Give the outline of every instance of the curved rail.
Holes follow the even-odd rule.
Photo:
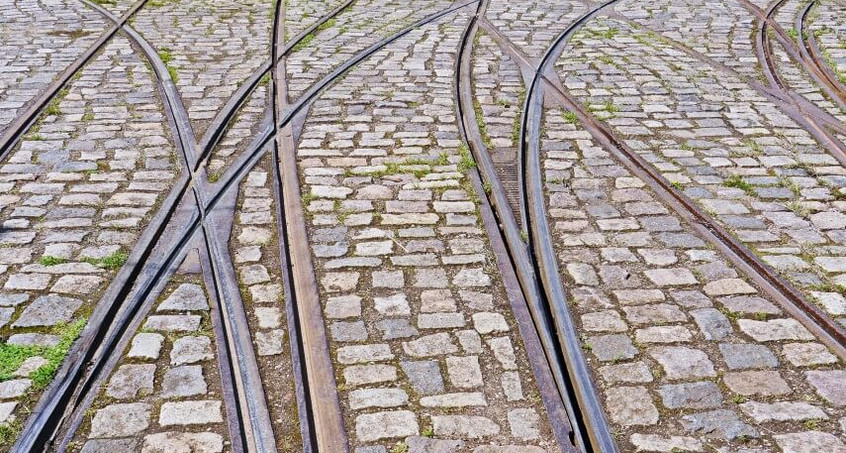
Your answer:
[[[794,48],[791,41],[786,40],[784,30],[773,21],[772,17],[786,0],[776,0],[769,5],[766,11],[763,11],[748,0],[737,0],[743,5],[759,17],[755,38],[756,50],[761,67],[771,87],[786,94],[792,107],[800,112],[804,112],[802,106],[808,103],[805,98],[791,90],[789,86],[781,77],[773,60],[769,30],[771,26],[779,40],[789,55],[803,67],[808,68],[804,61]],[[796,121],[806,128],[813,136],[823,144],[842,165],[846,166],[846,146],[809,115],[802,118],[794,117]],[[812,77],[816,77],[814,70],[808,70]]]
[[[829,67],[824,61],[821,56],[822,52],[817,44],[814,34],[805,32],[805,24],[811,11],[817,4],[817,0],[809,0],[795,21],[795,27],[797,31],[797,39],[801,55],[815,66],[826,82],[832,95],[839,99],[841,107],[846,106],[846,89]]]
[[[300,201],[299,182],[296,167],[283,169],[295,155],[295,142],[292,125],[288,124],[277,133],[271,147],[273,194],[276,205],[277,234],[283,278],[290,345],[293,357],[298,359],[294,366],[298,411],[304,453],[316,451],[329,451],[348,452],[349,444],[344,427],[339,397],[320,310],[320,303],[309,299],[309,295],[317,294],[316,284],[303,295],[300,289],[301,274],[306,269],[291,250],[297,250],[296,240],[290,241],[287,231],[295,223],[301,223],[302,207],[294,204]],[[280,8],[277,12],[271,49],[271,61],[277,62],[270,69],[271,120],[276,124],[278,111],[288,106],[285,56],[278,55],[285,44],[285,10]],[[290,238],[305,237],[292,234]],[[310,265],[310,254],[306,259]],[[315,321],[315,308],[318,313]]]
[[[534,373],[539,376],[550,372],[552,381],[543,395],[558,443],[563,450],[570,442],[580,451],[585,452],[585,439],[580,428],[573,428],[573,423],[578,423],[577,408],[571,403],[574,399],[572,386],[566,373],[567,366],[563,362],[561,348],[554,335],[547,303],[541,290],[527,246],[523,239],[507,195],[498,175],[490,154],[485,146],[474,115],[472,85],[472,69],[473,37],[477,32],[481,13],[477,11],[464,31],[459,48],[455,78],[459,131],[467,144],[477,164],[477,171],[471,170],[471,177],[480,181],[478,185],[489,189],[477,190],[479,196],[488,201],[493,209],[491,223],[500,225],[496,233],[503,236],[509,266],[513,268],[519,293],[510,298],[512,303],[519,302],[528,309],[537,334],[541,349],[539,353],[548,369]],[[563,413],[551,402],[547,403],[547,396],[553,393]],[[487,182],[487,186],[481,185],[481,177]],[[503,274],[503,278],[508,285],[508,276]],[[540,388],[544,384],[539,377],[538,382]],[[480,3],[481,10],[486,2]],[[504,253],[495,253],[499,257]]]
[[[576,31],[605,8],[613,5],[620,0],[609,0],[593,8],[570,24],[556,39],[543,55],[529,85],[521,117],[520,140],[518,146],[519,173],[524,174],[523,194],[529,215],[527,222],[531,227],[527,229],[535,264],[560,341],[571,383],[582,414],[581,421],[593,452],[614,452],[619,451],[608,424],[582,350],[574,322],[567,309],[567,295],[559,272],[546,215],[540,163],[539,137],[544,99],[544,87],[541,83],[541,78],[562,51],[568,40]]]
[[[757,51],[760,59],[765,62],[763,70],[776,74],[775,79],[767,74],[768,82],[778,82],[782,88],[788,88],[777,75],[777,69],[772,60],[771,52],[770,35],[767,30],[772,28],[775,36],[790,58],[797,62],[841,109],[846,109],[846,104],[837,93],[837,86],[832,86],[826,78],[811,60],[806,59],[797,47],[795,42],[791,39],[780,25],[772,17],[786,0],[776,0],[769,5],[765,11],[748,0],[737,0],[741,4],[758,17],[758,24],[756,38]]]
[[[211,279],[220,304],[224,338],[228,349],[228,364],[232,377],[231,382],[239,395],[240,413],[247,416],[238,420],[242,427],[239,434],[244,438],[250,450],[272,453],[276,451],[272,427],[249,331],[247,317],[240,294],[231,258],[224,250],[213,218],[208,218],[202,230],[205,251],[210,257]],[[194,169],[199,158],[195,150],[195,141],[185,106],[165,65],[152,46],[129,25],[124,24],[122,28],[141,49],[153,66],[163,92],[167,108],[176,125],[174,133],[179,137],[184,170],[191,175],[190,179],[195,182],[191,187],[197,210],[203,205],[203,187],[208,185],[206,177],[196,178]],[[82,1],[116,23],[116,18],[103,8],[86,0]],[[204,168],[199,174],[205,175]]]
[[[124,23],[149,0],[139,0],[128,9],[119,19],[120,25],[113,25],[102,34],[83,54],[78,57],[51,83],[45,88],[35,100],[31,101],[30,106],[23,111],[6,129],[0,137],[0,161],[4,160],[10,151],[23,135],[36,120],[47,105],[83,66],[94,57],[117,32]]]
[[[275,36],[277,24],[274,28],[274,34],[272,38],[272,58],[265,62],[246,79],[217,114],[199,143],[200,156],[197,165],[202,165],[213,149],[221,139],[227,127],[234,117],[236,113],[259,84],[263,78],[280,59],[288,55],[305,37],[352,5],[355,0],[347,0],[336,8],[322,16],[311,25],[299,33],[286,43],[282,43],[281,53],[279,50],[279,40]],[[276,24],[277,19],[274,15],[274,24]]]
[[[693,58],[704,63],[721,72],[744,82],[761,95],[771,100],[784,113],[799,123],[804,125],[806,120],[819,121],[834,132],[839,134],[846,135],[846,126],[838,119],[806,99],[792,92],[786,93],[781,90],[763,84],[756,80],[751,79],[748,75],[743,74],[680,42],[655,29],[627,17],[618,12],[608,15],[626,23],[635,28],[642,29],[661,36],[662,41]],[[797,101],[798,105],[794,107],[791,100]]]
[[[211,279],[217,296],[223,303],[217,305],[222,311],[219,317],[223,322],[222,337],[228,350],[222,356],[227,358],[229,373],[222,373],[225,386],[235,386],[241,408],[232,408],[227,414],[246,414],[246,417],[237,417],[237,429],[230,436],[236,444],[247,443],[251,450],[275,452],[275,444],[269,413],[265,400],[247,324],[246,316],[237,286],[234,269],[227,254],[221,252],[220,238],[209,232],[215,230],[212,219],[207,219],[211,229],[204,224],[202,231],[206,253],[214,258],[210,262],[212,273]],[[153,67],[162,93],[168,117],[173,126],[182,162],[191,182],[197,179],[192,167],[196,157],[193,134],[184,105],[164,64],[150,44],[124,23],[121,27],[140,48]],[[83,403],[75,408],[68,431],[59,449],[64,450],[84,418],[84,411],[95,398],[95,392],[84,395]],[[207,184],[203,178],[191,185],[191,193],[198,209],[204,204],[201,186]],[[118,19],[98,5],[82,0],[87,5],[118,25]],[[105,377],[111,368],[107,366],[101,375]],[[99,388],[97,381],[87,388]],[[139,315],[149,310],[148,306]],[[109,363],[115,364],[113,357]]]
[[[84,394],[90,391],[117,345],[126,332],[145,301],[165,277],[193,237],[205,223],[205,218],[220,202],[224,195],[252,169],[263,155],[269,142],[276,134],[275,130],[287,125],[315,99],[317,95],[354,66],[366,58],[416,29],[480,0],[468,0],[428,16],[365,49],[324,77],[314,85],[294,104],[283,112],[277,123],[263,131],[239,160],[238,164],[228,169],[210,195],[206,197],[198,216],[191,212],[189,218],[179,218],[174,227],[179,231],[169,233],[173,241],[157,260],[158,266],[143,268],[150,254],[146,254],[132,266],[129,277],[110,290],[121,303],[107,304],[97,324],[93,324],[91,335],[65,363],[66,370],[51,384],[50,391],[41,398],[38,410],[30,419],[13,450],[21,452],[37,451],[36,447],[46,447],[67,409],[71,408],[73,396],[77,393]],[[179,205],[186,198],[188,181],[187,176],[175,192],[174,203],[164,215],[166,221],[162,223],[159,232],[163,233]],[[162,236],[157,236],[146,250],[150,251]]]
[[[586,109],[573,99],[551,80],[545,79],[552,90],[551,94],[557,97],[565,107],[576,113],[580,121],[605,149],[609,150],[618,160],[643,181],[707,241],[724,254],[732,264],[742,271],[768,295],[834,351],[840,358],[846,358],[846,328],[833,320],[817,306],[805,299],[805,297],[726,230],[714,221],[683,193],[672,186],[653,165],[615,136],[605,125],[594,118]]]

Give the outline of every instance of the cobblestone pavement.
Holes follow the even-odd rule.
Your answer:
[[[846,84],[846,49],[843,44],[843,37],[846,32],[846,19],[838,12],[842,12],[842,3],[832,2],[821,2],[815,11],[817,16],[812,17],[809,30],[815,36],[830,68],[834,71],[841,82]]]
[[[111,26],[95,9],[78,0],[10,0],[0,3],[0,131],[11,141],[0,144],[0,451],[140,452],[537,453],[595,451],[593,428],[607,432],[620,452],[846,453],[846,343],[846,23],[844,0],[769,0],[541,1],[531,0],[427,1],[94,0],[116,16],[141,7],[51,100],[40,105],[38,95]],[[39,110],[35,123],[16,130],[15,120],[29,107]],[[570,391],[596,400],[603,414],[594,417]],[[768,274],[739,258],[738,249],[760,259]],[[815,311],[810,317],[790,301],[808,300]],[[536,234],[549,224],[549,245]]]
[[[243,81],[257,68],[269,58],[270,46],[270,35],[273,19],[272,2],[267,0],[221,1],[187,1],[153,0],[130,19],[133,27],[155,47],[168,68],[185,104],[197,137],[201,136],[210,121]]]
[[[562,77],[573,95],[581,99],[669,179],[785,277],[817,301],[833,316],[844,316],[843,298],[834,290],[844,282],[841,266],[846,260],[842,244],[846,218],[843,213],[842,186],[844,170],[831,155],[818,147],[811,136],[779,111],[775,105],[748,89],[731,89],[738,81],[703,71],[703,63],[678,55],[673,48],[620,22],[597,20],[573,40],[572,48],[564,50],[570,58],[561,60]],[[737,105],[754,103],[756,108],[725,112],[723,105]],[[659,71],[671,81],[662,83],[657,75]]]
[[[393,446],[393,439],[429,432],[438,437],[466,438],[471,446],[493,441],[508,444],[528,442],[548,448],[551,439],[542,409],[531,403],[536,399],[518,340],[516,326],[507,318],[509,306],[477,213],[475,194],[465,178],[469,157],[461,151],[450,94],[450,69],[455,63],[456,42],[467,17],[460,16],[421,28],[364,62],[314,104],[312,120],[307,122],[297,151],[310,218],[310,237],[332,346],[352,445],[384,445],[359,451],[378,452]],[[409,443],[420,444],[423,440],[410,438]]]
[[[72,0],[63,1],[23,2],[7,1],[0,4],[0,131],[4,131],[11,121],[26,107],[28,103],[77,57],[89,47],[106,28],[106,22],[94,11],[81,8]]]
[[[144,222],[148,220],[176,175],[172,149],[151,73],[124,38],[116,38],[91,62],[47,110],[0,167],[2,230],[0,234],[0,271],[4,348],[3,377],[3,422],[25,417],[52,377],[107,285],[126,261]]]
[[[141,330],[132,336],[120,362],[89,411],[89,416],[80,432],[81,438],[70,445],[69,451],[95,452],[122,451],[166,452],[183,451],[210,453],[231,451],[224,423],[224,411],[219,372],[216,361],[216,339],[212,331],[206,288],[196,275],[197,267],[175,275],[161,300],[145,319]]]
[[[350,59],[353,55],[380,40],[387,37],[412,23],[449,6],[450,2],[443,0],[428,0],[412,6],[405,1],[357,1],[324,25],[299,44],[296,52],[287,59],[287,76],[289,95],[295,98],[338,65]]]

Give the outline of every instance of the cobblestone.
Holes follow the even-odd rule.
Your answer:
[[[846,378],[841,357],[751,279],[747,268],[735,266],[705,235],[708,225],[691,222],[603,142],[622,143],[834,321],[846,323],[846,172],[820,133],[846,140],[840,133],[846,113],[771,34],[770,46],[779,82],[768,82],[755,44],[758,19],[747,1],[658,0],[619,3],[588,19],[568,40],[553,70],[544,75],[539,148],[545,210],[568,309],[612,433],[621,451],[846,452]],[[298,414],[296,320],[297,258],[290,264],[283,239],[309,246],[343,421],[353,453],[536,453],[558,451],[545,386],[538,385],[535,339],[500,270],[508,260],[495,256],[484,218],[489,187],[474,188],[474,163],[458,126],[455,73],[461,34],[477,4],[415,29],[359,63],[319,92],[284,131],[283,157],[292,134],[296,164],[293,174],[277,175],[271,152],[251,164],[211,214],[213,241],[227,242],[222,259],[210,257],[194,239],[179,271],[163,280],[141,311],[140,328],[121,337],[117,361],[107,363],[69,448],[70,452],[223,453],[239,449],[242,435],[230,431],[243,408],[231,407],[240,382],[221,377],[232,342],[217,336],[232,307],[242,303],[279,452],[303,447]],[[171,127],[150,69],[138,48],[118,32],[61,91],[0,164],[0,342],[17,355],[0,380],[0,429],[24,427],[37,398],[97,303],[136,247],[135,243],[179,175]],[[129,20],[163,61],[190,116],[184,141],[206,142],[209,125],[244,81],[269,59],[275,5],[283,5],[285,43],[341,2],[150,0]],[[595,6],[589,2],[490,1],[483,3],[470,61],[473,116],[519,226],[529,239],[521,172],[522,111],[537,62],[568,24]],[[308,35],[285,56],[273,83],[265,76],[226,126],[192,183],[205,199],[254,138],[317,81],[367,47],[434,12],[456,5],[445,0],[406,3],[390,0],[356,1]],[[107,26],[93,9],[61,0],[26,0],[0,6],[0,132]],[[821,0],[805,23],[837,78],[846,70],[842,0]],[[291,238],[278,217],[278,180],[300,183],[307,237]],[[796,41],[795,20],[805,3],[787,0],[778,4],[774,20]],[[212,285],[210,259],[218,277],[234,276],[232,294]],[[134,0],[97,2],[117,15],[129,9]],[[608,135],[581,123],[585,114],[597,119]],[[288,96],[273,116],[273,90]],[[567,111],[563,98],[573,99],[584,111]]]
[[[837,287],[843,259],[841,243],[843,206],[840,200],[843,171],[831,154],[815,142],[810,134],[751,88],[743,88],[745,79],[733,75],[721,79],[698,70],[706,64],[678,51],[665,40],[629,23],[603,19],[575,38],[567,51],[575,60],[560,68],[562,76],[577,98],[599,113],[617,133],[628,135],[627,144],[644,155],[656,169],[693,199],[719,223],[733,233],[784,277],[806,293],[810,300],[820,300],[811,294],[816,288]],[[751,294],[755,291],[745,281],[726,274],[707,284],[703,291],[712,296]],[[581,52],[588,47],[594,52],[625,56],[627,63],[617,65],[601,63],[584,72]],[[840,307],[830,299],[837,291],[822,291],[825,301],[819,305],[837,317]],[[671,21],[672,36],[688,44],[695,32],[673,30],[680,24]],[[674,82],[656,89],[649,87],[651,81],[666,77],[665,68],[673,74]],[[742,21],[736,24],[722,23],[708,25],[740,29],[749,25]],[[635,11],[631,11],[634,21],[658,26]],[[613,38],[599,35],[603,29],[615,29]],[[755,55],[751,49],[738,49],[747,59]],[[667,106],[665,112],[647,107],[656,104]],[[690,99],[698,99],[699,107],[690,110]],[[635,80],[637,72],[650,75]],[[625,52],[617,47],[627,42]],[[719,110],[724,104],[734,110]]]
[[[786,432],[784,427],[769,429],[777,423],[791,423],[791,430],[803,431],[801,411],[815,413],[819,406],[802,401],[817,401],[812,385],[805,384],[804,364],[834,358],[798,321],[786,316],[716,252],[708,249],[696,233],[676,234],[677,230],[692,231],[653,195],[644,182],[631,176],[608,152],[597,146],[577,121],[571,121],[564,110],[546,108],[541,144],[548,214],[561,270],[572,294],[570,305],[579,322],[590,367],[597,371],[597,382],[623,449],[654,451],[704,451],[706,443],[721,448],[737,437],[766,450],[777,443],[770,433]],[[756,404],[777,404],[797,404],[795,420],[750,416]],[[581,43],[616,42],[601,36],[619,34],[596,25],[571,47],[577,52]],[[602,112],[597,106],[592,113],[616,126],[626,114],[622,112]],[[565,86],[578,96],[583,94],[575,78],[563,70]],[[568,68],[579,68],[580,77],[594,73],[586,67],[568,63]],[[823,415],[837,409],[832,404],[824,404]],[[726,209],[729,205],[721,202],[715,209]]]
[[[271,2],[245,0],[236,2],[191,0],[176,2],[161,2],[142,9],[133,17],[133,27],[155,47],[167,62],[186,107],[197,137],[204,133],[211,120],[243,81],[268,58],[272,19]]]
[[[297,152],[308,216],[309,234],[328,330],[334,333],[329,344],[338,348],[334,358],[346,388],[341,393],[352,444],[365,452],[365,446],[391,448],[398,439],[419,435],[423,427],[431,426],[435,437],[466,440],[466,448],[527,442],[546,447],[550,438],[544,409],[526,400],[534,385],[525,376],[525,356],[509,315],[501,283],[468,186],[459,167],[459,141],[450,99],[448,74],[455,63],[456,32],[467,18],[453,15],[438,25],[424,26],[363,63],[316,102],[304,128]],[[288,66],[289,76],[303,77],[305,73],[293,63]],[[390,407],[396,410],[361,413],[364,407]],[[329,30],[317,34],[316,42],[333,35]],[[339,335],[355,326],[356,336]],[[365,6],[354,5],[351,16]],[[430,6],[422,5],[416,16]]]
[[[429,0],[415,4],[414,7],[402,2],[390,0],[368,1],[355,2],[335,18],[330,27],[320,27],[311,36],[307,44],[296,47],[294,53],[288,58],[286,78],[292,100],[299,96],[311,85],[343,62],[349,59],[359,51],[436,11],[447,8],[450,3],[443,0]],[[379,137],[373,137],[370,141],[366,141],[362,146],[380,146]],[[395,100],[398,102],[408,101],[412,99],[406,95]],[[291,31],[299,29],[303,25],[297,24]],[[362,115],[359,119],[366,119]]]
[[[204,285],[191,274],[176,274],[150,313],[194,313],[199,322],[190,332],[175,333],[164,326],[147,328],[155,331],[139,332],[127,337],[128,353],[121,361],[98,394],[97,401],[107,402],[115,398],[122,403],[107,405],[87,417],[90,422],[90,430],[76,432],[76,441],[83,451],[98,451],[115,445],[101,443],[100,438],[119,438],[123,442],[133,441],[136,448],[143,452],[189,452],[222,453],[228,431],[224,426],[221,384],[218,367],[206,326],[209,321],[209,305]],[[148,319],[161,315],[148,314]],[[136,364],[139,360],[147,363]]]
[[[157,203],[169,189],[177,171],[169,162],[173,153],[164,124],[165,119],[151,73],[124,37],[117,36],[78,73],[49,108],[26,133],[0,165],[0,183],[4,201],[0,205],[2,255],[0,259],[0,298],[8,308],[0,311],[0,320],[5,319],[4,336],[6,345],[58,347],[64,337],[72,342],[107,285],[126,260],[144,224],[154,212],[151,205]],[[84,43],[90,43],[100,26],[81,8],[61,13],[65,3],[35,4],[26,13],[40,16],[27,24],[28,28],[44,22],[39,34],[54,29],[59,33],[49,45],[40,38],[30,41],[45,48],[43,52],[32,52],[27,61],[39,61],[43,68],[31,71],[27,90],[45,86],[55,72],[66,66]],[[16,406],[15,411],[28,410],[44,386],[39,384],[28,391],[30,402]],[[109,203],[131,193],[152,201],[139,204],[129,197],[119,207]],[[26,376],[42,373],[47,367],[33,367]],[[3,41],[4,45],[29,35],[23,33]],[[2,96],[11,95],[17,88],[10,84]],[[57,15],[40,13],[39,9],[46,8]],[[63,50],[49,51],[54,46],[66,46]],[[14,32],[12,25],[0,33]],[[17,16],[3,14],[5,21]],[[14,108],[0,108],[4,114]],[[167,162],[164,166],[154,163],[160,160]],[[4,58],[15,54],[3,52]]]
[[[4,3],[0,8],[0,54],[2,58],[2,68],[0,72],[0,131],[4,131],[15,118],[37,95],[77,57],[89,47],[106,28],[106,24],[97,13],[70,1],[54,1],[48,2],[25,1]]]

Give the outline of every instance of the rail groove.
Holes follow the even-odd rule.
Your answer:
[[[95,386],[112,354],[142,308],[144,302],[161,289],[166,276],[175,269],[189,244],[197,232],[207,227],[207,217],[229,192],[263,156],[277,130],[289,125],[328,86],[364,59],[418,28],[469,5],[474,4],[480,0],[468,0],[432,14],[377,42],[360,52],[317,82],[292,105],[284,110],[272,127],[266,128],[237,160],[237,164],[229,168],[208,194],[201,194],[192,186],[191,194],[198,206],[197,212],[178,216],[178,222],[172,221],[180,204],[188,200],[189,175],[183,175],[178,185],[167,199],[167,209],[160,210],[151,224],[156,228],[142,254],[125,269],[128,274],[124,280],[115,280],[106,293],[110,298],[101,300],[123,301],[119,303],[100,303],[83,335],[83,341],[77,342],[57,377],[42,397],[13,449],[17,452],[43,451],[51,442],[67,411],[73,410],[81,400],[73,395],[87,395]],[[168,225],[177,230],[168,232],[171,243],[158,254],[155,266],[144,266],[149,260],[154,247],[161,243]],[[178,130],[175,120],[169,116],[174,131]]]
[[[846,107],[846,89],[836,76],[824,61],[821,55],[822,53],[817,43],[813,32],[805,32],[805,25],[811,11],[818,2],[817,0],[810,0],[806,4],[796,19],[795,24],[800,53],[805,61],[817,68],[819,74],[829,88],[830,94],[836,97],[839,101],[841,108]]]
[[[684,219],[713,245],[726,255],[732,263],[740,269],[789,313],[797,318],[802,324],[816,335],[842,358],[846,358],[846,329],[833,320],[814,304],[806,300],[802,294],[782,278],[759,258],[722,227],[717,224],[690,199],[670,184],[652,165],[613,134],[605,124],[595,119],[583,106],[564,91],[560,84],[543,74],[547,86],[551,88],[550,94],[566,107],[576,113],[582,123],[593,136],[622,163],[631,171],[643,180]]]
[[[23,135],[26,130],[30,128],[47,105],[83,66],[95,56],[118,31],[122,25],[133,15],[150,0],[138,0],[119,18],[118,22],[110,27],[81,55],[74,60],[57,78],[41,91],[37,98],[31,101],[29,106],[6,129],[0,137],[0,161],[4,160],[10,151]]]
[[[564,47],[571,36],[586,23],[605,9],[615,4],[620,0],[610,0],[592,8],[573,22],[558,36],[539,61],[528,89],[521,116],[517,159],[521,174],[525,174],[522,183],[524,202],[528,208],[528,241],[531,245],[530,252],[535,258],[535,264],[560,341],[567,368],[582,415],[580,421],[584,426],[585,435],[592,451],[601,452],[612,452],[619,451],[608,424],[582,350],[574,322],[567,308],[568,297],[559,272],[545,209],[540,164],[539,138],[545,95],[545,85],[541,81],[549,67],[563,51]]]
[[[484,23],[483,8],[487,2],[483,2],[467,26],[461,40],[455,76],[459,131],[467,144],[477,164],[477,169],[468,173],[482,202],[482,215],[497,256],[501,261],[500,266],[507,287],[512,295],[509,299],[516,314],[525,311],[535,329],[531,336],[536,341],[527,341],[526,346],[530,353],[532,365],[538,368],[534,375],[544,377],[538,380],[556,437],[563,452],[573,449],[584,452],[586,448],[583,427],[572,425],[579,423],[578,408],[573,405],[573,385],[566,374],[568,369],[550,319],[550,310],[538,282],[536,271],[513,211],[490,154],[486,148],[474,116],[471,72],[472,68],[473,38],[479,28],[479,23]],[[485,191],[482,178],[488,183],[489,190]]]

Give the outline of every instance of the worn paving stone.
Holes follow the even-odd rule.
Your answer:
[[[134,451],[138,446],[139,440],[130,438],[128,439],[93,439],[88,441],[82,446],[81,453],[112,453],[116,451]]]
[[[406,447],[411,451],[535,452],[555,450],[524,345],[477,206],[482,195],[467,183],[467,161],[455,115],[454,76],[458,44],[469,13],[464,11],[415,30],[359,64],[316,96],[294,133],[295,155],[316,279],[345,418],[355,425],[350,447],[357,453],[384,453]],[[622,451],[733,451],[841,449],[840,362],[810,331],[788,315],[641,179],[550,95],[543,107],[539,151],[545,207],[571,313]],[[593,17],[568,40],[567,49],[548,76],[617,138],[825,312],[842,323],[846,305],[836,286],[846,281],[844,170],[807,128],[749,82],[763,80],[753,44],[755,17],[744,5],[725,0],[660,0],[617,4],[617,15]],[[133,249],[135,239],[176,176],[170,132],[148,70],[123,37],[93,61],[55,107],[62,112],[44,116],[0,168],[0,327],[8,329],[7,344],[55,346],[62,339],[48,327],[74,321],[112,279],[112,270],[93,264]],[[101,394],[151,406],[127,450],[217,452],[228,448],[216,386],[215,339],[205,336],[209,307],[202,284],[180,282],[172,285],[129,345],[128,363],[121,362]],[[265,2],[149,2],[131,22],[166,59],[197,139],[241,82],[268,58],[273,8]],[[519,1],[487,3],[482,29],[470,55],[474,109],[485,147],[507,187],[515,178],[520,116],[532,62],[514,60],[503,48],[506,39],[531,58],[541,57],[563,26],[587,10],[589,4]],[[241,294],[250,308],[250,332],[264,382],[283,383],[289,361],[284,289],[276,233],[272,167],[265,159],[241,181],[229,240]],[[0,49],[14,57],[0,72],[0,124],[23,106],[104,24],[61,2],[0,8],[9,31]],[[411,7],[401,2],[369,0],[352,4],[285,57],[290,102],[351,55],[450,2],[429,0]],[[248,97],[205,164],[210,180],[219,177],[267,123],[270,89],[264,82]],[[772,48],[786,89],[841,121],[843,112],[777,44]],[[830,2],[822,2],[808,21],[832,65],[846,66],[837,38],[842,23]],[[285,24],[294,35],[334,5],[292,0],[286,4]],[[29,32],[14,36],[41,10],[64,11],[33,28],[62,26],[49,43]],[[10,419],[30,384],[18,379],[4,382]],[[786,28],[793,26],[799,2],[784,2],[774,16]],[[91,451],[121,448],[117,438],[79,442]],[[15,372],[22,379],[42,365],[33,359]],[[119,14],[131,2],[119,0],[104,6]],[[199,255],[180,269],[202,271]],[[180,423],[179,433],[156,431]],[[60,297],[76,302],[49,306]]]
[[[480,416],[457,415],[432,416],[434,430],[436,435],[450,437],[463,437],[471,439],[482,438],[498,434],[501,428],[488,418]]]
[[[616,422],[624,426],[641,425],[653,425],[657,423],[659,418],[659,413],[652,400],[647,389],[643,387],[619,387],[606,390],[606,404],[607,404],[610,417]]]
[[[187,401],[183,402],[167,402],[162,405],[159,416],[159,422],[161,426],[206,424],[222,422],[221,405],[221,401]]]
[[[134,399],[147,393],[152,392],[154,376],[156,370],[156,366],[151,364],[145,364],[141,365],[123,365],[112,375],[105,393],[111,397],[118,399]]]
[[[729,369],[766,368],[776,368],[778,365],[778,360],[766,346],[751,344],[734,344],[724,343],[719,346],[722,355]]]
[[[143,438],[142,451],[145,453],[187,452],[185,453],[219,453],[223,451],[224,445],[223,439],[219,434],[213,433],[187,433],[166,432],[148,435]]]
[[[637,354],[637,349],[633,347],[630,339],[624,335],[604,335],[606,336],[594,337],[589,338],[586,343],[590,346],[590,351],[601,361],[613,361],[632,358]]]
[[[152,407],[148,404],[140,403],[133,403],[129,404],[114,404],[98,410],[92,419],[90,437],[97,438],[132,437],[145,430],[150,424]]]
[[[211,349],[211,338],[204,336],[185,336],[174,341],[172,349],[170,353],[170,360],[172,365],[177,365],[188,364],[210,359],[214,356]]]
[[[671,385],[664,385],[659,390],[664,406],[672,409],[685,408],[703,409],[720,407],[723,402],[723,397],[716,384],[709,382],[698,382],[694,383],[690,383]]]
[[[717,410],[709,412],[699,413],[684,416],[681,420],[682,425],[689,431],[695,433],[701,433],[708,437],[724,438],[730,440],[740,436],[751,437],[758,437],[758,432],[752,427],[742,422],[738,415],[734,412],[729,410]]]
[[[741,411],[758,422],[775,421],[803,420],[814,419],[826,419],[830,417],[820,408],[807,403],[799,402],[784,402],[770,403],[748,402],[740,405]]]
[[[732,372],[726,373],[723,377],[723,382],[733,391],[742,395],[758,395],[767,396],[787,394],[791,393],[791,389],[787,382],[783,380],[777,371],[743,371],[741,372]]]
[[[682,379],[702,377],[712,377],[717,375],[713,364],[706,354],[702,350],[684,347],[659,347],[650,349],[650,355],[663,366],[666,376],[670,379]]]
[[[194,284],[186,283],[181,285],[172,293],[157,307],[157,311],[175,310],[175,311],[198,310],[208,310],[208,305],[204,291],[201,286]]]
[[[202,367],[195,365],[187,365],[169,369],[164,375],[162,382],[162,397],[166,398],[171,397],[184,397],[205,394],[207,391],[207,385],[203,373]]]
[[[26,308],[17,320],[13,324],[14,327],[50,326],[68,322],[76,311],[83,303],[81,300],[57,295],[49,295],[39,297],[32,301]]]
[[[150,359],[157,360],[160,354],[164,338],[161,334],[153,333],[139,333],[133,338],[130,349],[127,355],[128,357]]]
[[[840,370],[834,370],[830,371],[806,371],[806,378],[817,393],[830,403],[836,406],[842,406],[846,405],[846,395],[843,391],[843,387],[846,382],[846,371]]]
[[[816,431],[807,431],[807,432],[783,434],[773,436],[781,449],[786,453],[807,453],[824,451],[841,453],[846,451],[846,445],[834,435],[828,433]]]
[[[364,442],[371,442],[386,438],[406,437],[419,434],[419,427],[416,415],[410,411],[388,411],[360,415],[356,417],[356,435]]]

